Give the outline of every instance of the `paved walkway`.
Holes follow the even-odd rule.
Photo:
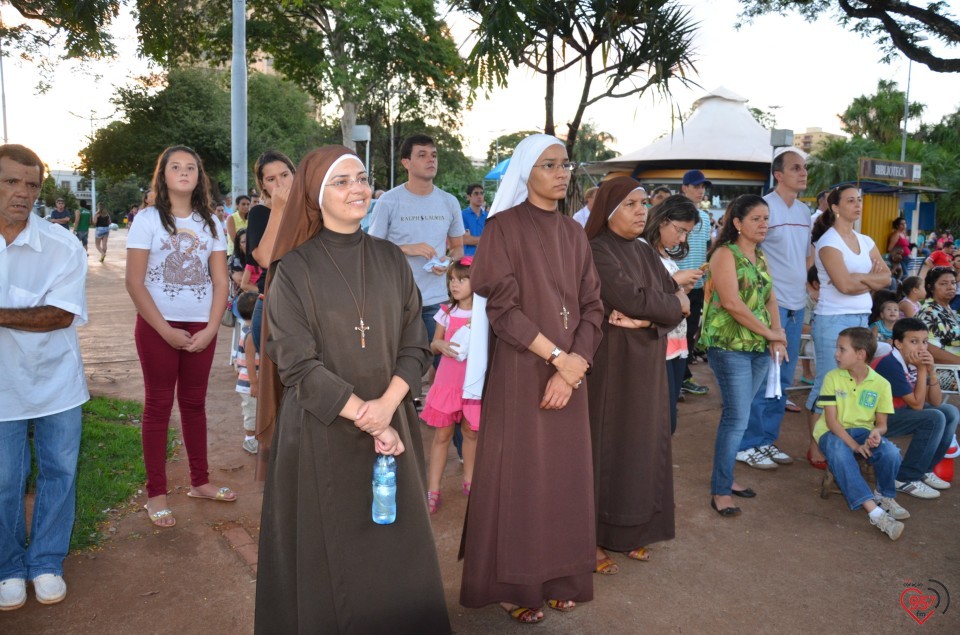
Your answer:
[[[738,466],[738,481],[757,490],[758,498],[741,503],[745,514],[734,520],[722,519],[708,507],[709,475],[720,400],[708,367],[694,366],[696,379],[712,388],[708,397],[689,397],[681,407],[673,457],[677,506],[677,539],[653,546],[652,561],[640,564],[615,555],[621,574],[595,577],[595,600],[566,615],[547,611],[547,621],[536,627],[514,625],[499,609],[465,610],[458,605],[460,566],[456,560],[466,499],[459,493],[460,467],[451,454],[444,480],[444,506],[433,522],[452,624],[458,633],[665,633],[821,632],[960,633],[960,486],[934,501],[902,500],[912,514],[903,537],[895,544],[869,526],[863,512],[850,512],[838,495],[822,501],[817,495],[822,474],[801,461],[768,474]],[[71,555],[65,564],[69,595],[63,604],[44,608],[31,597],[24,609],[0,615],[0,633],[248,633],[252,631],[256,574],[255,564],[262,486],[253,480],[254,459],[241,451],[242,425],[232,370],[226,363],[231,331],[222,328],[208,398],[211,479],[240,493],[236,504],[187,499],[188,476],[182,447],[169,466],[170,502],[179,522],[172,531],[153,528],[142,509],[143,494],[104,528],[110,537],[102,548]],[[125,230],[114,232],[105,264],[91,254],[88,287],[90,324],[81,330],[81,345],[92,394],[143,400],[143,384],[132,336],[135,313],[123,284]],[[901,596],[911,585],[928,595],[940,581],[955,597],[945,613],[935,613],[920,627],[901,605]],[[800,415],[787,415],[780,447],[796,457],[805,453],[805,425]],[[907,607],[914,592],[908,590],[902,600]],[[425,443],[433,434],[424,426]]]

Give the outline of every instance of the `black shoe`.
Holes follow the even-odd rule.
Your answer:
[[[757,496],[756,492],[750,488],[747,488],[742,490],[731,490],[731,494],[738,497],[745,498],[752,498]]]
[[[711,508],[715,510],[719,514],[723,517],[733,517],[737,516],[741,514],[741,509],[738,507],[726,507],[722,509],[718,508],[713,498],[711,498],[710,503]]]

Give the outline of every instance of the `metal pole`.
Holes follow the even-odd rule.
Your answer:
[[[0,40],[0,101],[2,101],[3,134],[3,140],[4,144],[8,144],[7,118],[6,115],[5,86],[2,58],[3,60],[2,40]]]
[[[900,159],[901,163],[905,161],[906,146],[907,140],[907,129],[909,114],[909,101],[912,67],[912,58],[908,65],[908,81],[905,96],[905,102],[903,130]]]
[[[245,49],[245,32],[246,0],[233,0],[233,59],[231,73],[231,190],[235,201],[237,196],[247,193],[247,71]]]
[[[96,214],[97,204],[96,179],[95,170],[91,168],[91,215]],[[90,119],[90,127],[91,133],[90,138],[92,144],[94,140],[94,125],[95,111],[91,110]]]
[[[395,145],[394,132],[394,123],[392,115],[392,105],[388,100],[388,116],[390,120],[390,189],[393,189],[395,185],[395,180],[394,167],[395,163],[394,152]]]

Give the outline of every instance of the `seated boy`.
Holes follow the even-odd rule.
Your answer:
[[[893,396],[894,413],[888,416],[886,438],[912,435],[912,439],[904,457],[896,478],[897,491],[919,498],[930,499],[940,497],[940,491],[950,488],[950,484],[933,473],[933,467],[943,459],[955,434],[960,416],[960,409],[944,402],[940,386],[935,374],[933,357],[927,349],[928,330],[923,322],[915,318],[903,318],[894,323],[892,339],[893,349],[891,353],[876,360],[873,365],[875,371],[890,382]]]
[[[843,329],[838,337],[835,357],[839,366],[826,375],[817,403],[824,410],[814,428],[813,435],[827,459],[828,465],[851,510],[862,507],[868,514],[870,522],[893,540],[899,539],[904,524],[895,519],[909,517],[909,513],[895,502],[895,478],[900,465],[899,449],[884,437],[887,415],[894,412],[890,384],[867,365],[877,348],[871,330],[861,327]],[[862,475],[856,459],[859,454],[874,467],[878,491],[871,491]]]

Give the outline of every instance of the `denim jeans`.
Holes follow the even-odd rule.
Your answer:
[[[67,554],[74,521],[76,500],[76,474],[81,435],[81,406],[63,412],[34,419],[34,445],[39,469],[38,473],[29,544],[27,549],[24,502],[26,482],[31,469],[31,456],[28,438],[28,419],[0,422],[0,580],[11,578],[33,579],[42,574],[62,575],[62,564]]]
[[[843,314],[841,315],[816,315],[812,328],[812,339],[815,349],[816,378],[806,404],[808,410],[812,412],[821,412],[815,405],[826,374],[837,367],[835,359],[836,342],[840,332],[848,327],[867,327],[869,314]]]
[[[671,434],[675,433],[677,425],[677,408],[678,400],[682,390],[682,383],[684,378],[684,374],[688,367],[687,359],[679,356],[666,360],[666,371],[668,382],[668,398],[671,428]]]
[[[887,418],[887,438],[913,435],[897,475],[897,480],[904,482],[920,481],[925,474],[931,472],[936,464],[942,460],[956,432],[960,413],[957,407],[946,403],[936,407],[926,404],[923,410],[915,410],[908,407],[899,408]]]
[[[747,426],[753,397],[764,382],[769,368],[770,357],[768,352],[744,352],[710,348],[707,352],[709,364],[715,375],[722,399],[722,412],[716,438],[713,470],[711,480],[711,493],[715,495],[729,495],[733,484],[735,459],[744,431]]]
[[[804,310],[790,310],[779,306],[780,322],[786,332],[788,361],[781,362],[781,379],[782,397],[766,399],[766,383],[762,384],[756,394],[752,403],[748,425],[740,444],[740,450],[773,444],[779,437],[781,423],[784,415],[787,398],[787,388],[792,385],[800,350]]]
[[[689,290],[688,297],[690,305],[690,315],[686,318],[687,332],[687,341],[689,354],[688,358],[684,358],[683,371],[681,382],[692,378],[692,372],[689,367],[689,361],[693,359],[696,344],[700,331],[700,324],[705,297],[703,287]]]
[[[251,333],[255,348],[258,355],[261,351],[261,338],[262,330],[263,308],[263,299],[258,299],[255,305],[251,320]]]
[[[854,452],[836,435],[827,430],[819,439],[819,446],[827,460],[830,469],[851,510],[859,509],[864,502],[873,498],[873,493],[863,477]],[[877,488],[882,496],[891,498],[895,497],[896,492],[894,480],[900,467],[901,461],[899,449],[891,442],[884,438],[878,447],[871,449],[871,456],[867,461],[874,467]],[[848,428],[847,432],[858,444],[862,444],[869,436],[870,430],[863,428]]]

